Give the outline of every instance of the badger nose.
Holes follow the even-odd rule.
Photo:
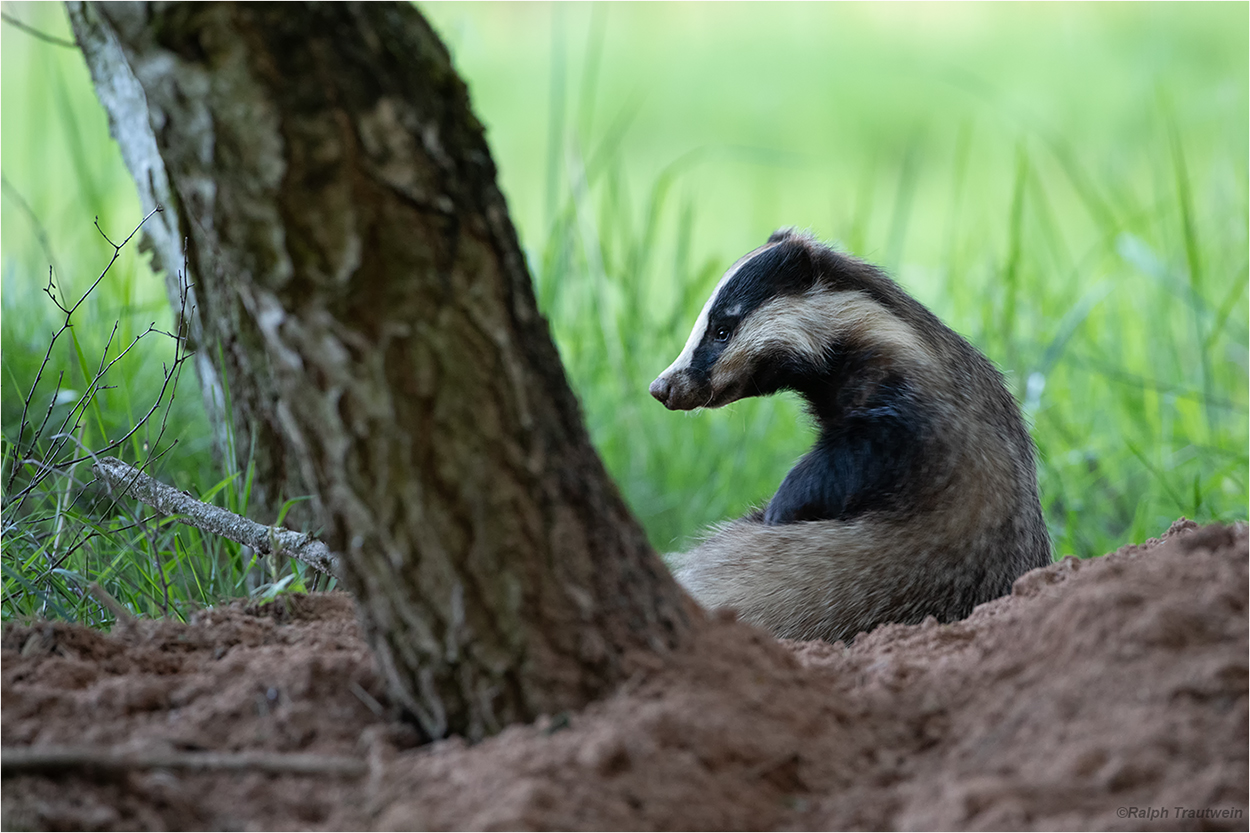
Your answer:
[[[671,386],[668,380],[661,376],[652,382],[649,389],[651,395],[667,407],[671,392]]]

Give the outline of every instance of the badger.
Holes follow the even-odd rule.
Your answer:
[[[650,385],[650,393],[670,410],[716,408],[746,397],[794,390],[803,400],[819,432],[814,447],[794,465],[765,507],[715,529],[701,545],[674,557],[676,579],[705,609],[727,609],[782,638],[848,640],[883,623],[917,624],[930,615],[945,623],[967,616],[976,605],[1008,593],[1017,576],[1051,562],[1050,543],[1039,502],[1034,447],[1017,404],[994,364],[879,269],[829,248],[807,234],[784,228],[729,267],[707,300],[679,357]]]

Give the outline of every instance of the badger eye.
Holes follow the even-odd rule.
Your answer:
[[[730,332],[728,327],[722,325],[715,330],[715,338],[717,342],[724,342],[729,338]]]

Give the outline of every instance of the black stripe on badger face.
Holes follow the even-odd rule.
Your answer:
[[[779,298],[800,295],[811,288],[815,279],[810,253],[803,242],[774,234],[769,243],[743,257],[726,272],[705,305],[681,354],[650,386],[650,393],[669,409],[688,410],[700,407],[717,407],[749,395],[763,395],[780,390],[785,360],[770,364],[768,376],[777,378],[749,378],[748,373],[728,385],[713,386],[712,370],[742,323],[763,306]]]

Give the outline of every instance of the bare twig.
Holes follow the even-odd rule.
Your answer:
[[[363,776],[367,769],[365,762],[354,758],[308,754],[186,752],[118,752],[107,749],[83,747],[6,747],[0,750],[0,773],[5,777],[35,774],[57,774],[78,771],[117,773],[151,769],[172,769],[194,772],[260,772],[274,774],[318,775],[334,775],[351,778]]]
[[[147,468],[179,443],[176,438],[168,449],[157,451],[165,434],[183,364],[191,357],[188,351],[188,316],[194,312],[194,306],[188,307],[191,290],[184,249],[183,268],[179,273],[179,304],[176,315],[176,334],[155,330],[153,325],[140,336],[153,332],[161,333],[173,339],[175,346],[172,370],[163,364],[163,383],[155,403],[143,418],[124,436],[101,449],[94,451],[80,447],[86,454],[76,460],[81,461],[88,459],[97,460],[101,454],[121,445],[142,426],[146,426],[168,390],[169,395],[156,439],[152,442],[143,442],[148,455],[139,468],[141,470]],[[65,551],[58,561],[63,561],[99,533],[93,529]],[[98,381],[117,359],[104,368],[102,357],[100,370],[96,377]],[[118,503],[115,498],[107,511],[111,511]],[[164,583],[164,569],[159,565]]]
[[[306,534],[278,527],[267,527],[221,508],[204,503],[183,492],[159,482],[133,467],[113,457],[105,457],[96,461],[92,468],[97,477],[122,494],[135,498],[164,514],[180,516],[179,521],[247,546],[263,554],[275,553],[296,559],[319,571],[341,580],[340,560],[324,543]]]
[[[386,709],[366,690],[353,680],[349,682],[349,690],[376,716],[381,719],[386,719]]]
[[[179,278],[174,327],[160,328],[155,322],[126,342],[119,340],[120,322],[114,322],[93,374],[86,366],[80,350],[77,355],[86,387],[70,392],[67,372],[53,372],[55,346],[74,332],[74,317],[113,268],[122,254],[161,206],[154,207],[122,238],[113,239],[96,220],[95,229],[113,250],[108,262],[82,294],[71,296],[52,267],[43,290],[61,316],[23,403],[18,429],[0,461],[10,469],[1,476],[5,485],[1,499],[5,538],[28,540],[45,562],[38,577],[5,585],[4,598],[6,605],[19,594],[33,593],[44,598],[43,609],[57,596],[69,597],[74,605],[90,595],[82,582],[66,584],[53,575],[76,553],[95,537],[113,535],[136,528],[151,537],[141,511],[121,527],[84,521],[70,512],[84,499],[92,500],[89,517],[108,517],[118,505],[119,493],[111,495],[112,504],[100,510],[101,496],[97,490],[86,489],[74,470],[128,443],[142,441],[140,468],[146,468],[179,443],[175,438],[168,448],[161,448],[183,366],[192,356],[188,337],[188,316],[194,313],[185,259]],[[162,364],[161,388],[151,407],[114,439],[103,438],[103,446],[84,442],[86,418],[100,394],[113,388],[109,378],[121,361],[134,361],[137,343],[161,336],[174,340],[172,360]],[[20,194],[5,179],[4,198],[28,209]],[[168,594],[170,586],[165,563],[156,562],[163,593]],[[53,498],[52,515],[43,517],[43,500]],[[62,403],[66,412],[59,426],[51,421]],[[27,513],[27,500],[38,498],[41,509]],[[63,486],[48,486],[50,478],[65,478]],[[167,598],[160,605],[163,612],[172,609]],[[31,223],[39,230],[38,218],[30,214]],[[153,421],[160,410],[159,431]],[[46,594],[33,589],[46,584]],[[45,389],[55,383],[50,397]],[[48,396],[45,408],[39,396]],[[102,603],[101,612],[111,607]]]
[[[29,407],[34,397],[57,340],[72,327],[71,317],[101,282],[119,258],[123,247],[135,236],[150,217],[163,209],[158,205],[145,215],[121,244],[114,244],[100,228],[97,217],[96,227],[114,249],[113,255],[98,277],[76,302],[70,305],[68,299],[59,302],[52,290],[56,288],[51,273],[45,291],[56,305],[65,315],[65,319],[59,330],[53,335],[29,393],[25,398],[18,430],[13,440],[13,462],[5,487],[6,493],[11,491],[18,472],[27,456],[33,456],[36,444],[47,420],[47,414],[40,428],[30,440],[29,451],[22,451],[23,436],[29,424],[27,420]],[[26,488],[5,502],[11,506],[14,502],[20,508],[25,498],[52,468],[72,465],[73,461],[56,462],[54,454],[48,456],[46,469],[41,468]],[[84,413],[100,382],[98,375],[95,380],[91,380],[78,405],[71,409],[71,416],[80,408]],[[181,344],[177,343],[175,350],[175,371],[179,362]],[[48,413],[57,400],[54,394]],[[67,433],[64,424],[59,434]],[[115,447],[117,443],[124,442],[125,438],[108,447]],[[60,390],[60,379],[58,379],[58,394]]]
[[[4,13],[0,13],[0,19],[9,24],[37,38],[49,43],[60,46],[73,49],[78,49],[78,45],[76,42],[50,35],[39,30],[10,15]]]

